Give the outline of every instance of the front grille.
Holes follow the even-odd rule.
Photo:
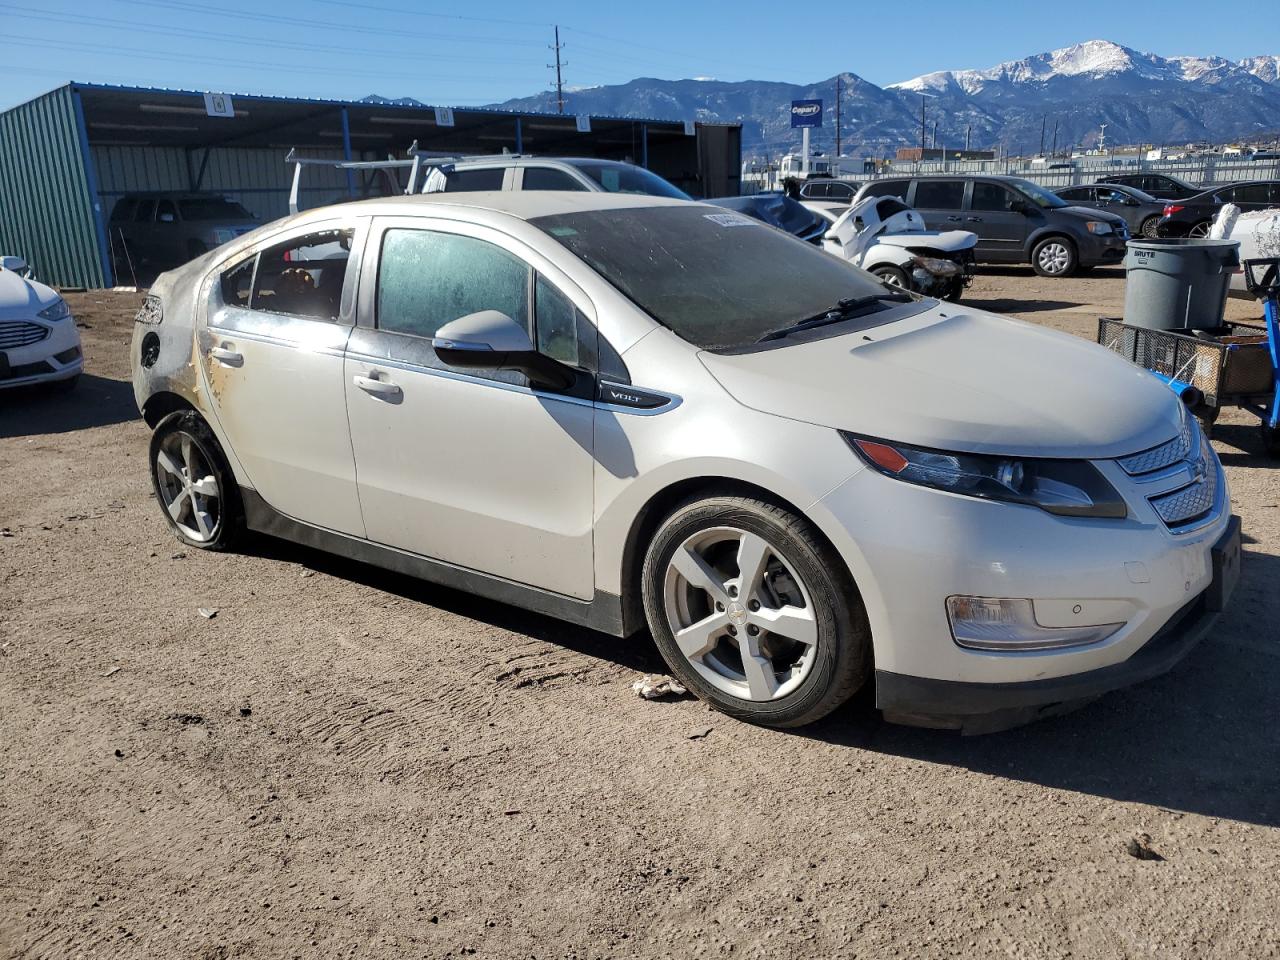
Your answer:
[[[1211,512],[1216,504],[1219,480],[1217,466],[1207,456],[1198,461],[1203,467],[1203,472],[1188,485],[1178,490],[1150,499],[1151,505],[1169,528],[1175,530],[1194,524]]]
[[[0,349],[12,349],[27,346],[41,341],[47,338],[50,332],[48,327],[29,321],[8,321],[0,323]]]
[[[1153,448],[1118,460],[1119,465],[1129,476],[1138,476],[1160,470],[1188,457],[1194,449],[1198,431],[1194,418],[1186,415],[1179,436]]]

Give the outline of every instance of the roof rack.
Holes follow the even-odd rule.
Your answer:
[[[291,148],[285,159],[286,164],[293,164],[295,168],[289,198],[289,211],[293,214],[299,213],[299,197],[301,176],[304,167],[324,167],[352,171],[380,171],[387,186],[391,187],[393,193],[414,194],[426,188],[425,179],[420,188],[419,181],[423,167],[441,167],[460,160],[471,159],[472,157],[456,155],[429,155],[421,151],[416,138],[407,149],[405,160],[389,157],[385,160],[369,161],[354,161],[299,157],[296,148]],[[402,188],[398,176],[392,172],[407,168],[410,172],[407,183]],[[504,150],[504,157],[522,156]],[[476,159],[492,155],[475,155]]]

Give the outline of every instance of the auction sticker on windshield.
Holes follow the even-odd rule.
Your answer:
[[[749,225],[753,225],[756,221],[744,216],[732,213],[719,213],[715,214],[704,214],[705,218],[722,226],[731,227]]]

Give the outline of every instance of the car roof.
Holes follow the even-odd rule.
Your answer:
[[[1280,185],[1280,180],[1270,179],[1259,179],[1255,180],[1233,181],[1213,185],[1186,199],[1194,200],[1211,195],[1230,188],[1255,185]]]
[[[536,156],[517,154],[496,154],[458,157],[424,158],[426,164],[434,166],[452,165],[456,167],[479,166],[491,166],[500,167],[513,166],[562,165],[575,166],[586,163],[597,165],[632,167],[637,165],[622,161],[588,157],[549,156]]]
[[[645,195],[588,191],[461,191],[376,198],[331,206],[307,212],[327,211],[330,217],[335,211],[348,209],[364,213],[403,214],[408,212],[425,213],[434,208],[484,209],[526,220],[561,214],[669,206],[690,205],[691,201]]]

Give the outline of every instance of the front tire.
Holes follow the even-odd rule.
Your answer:
[[[688,688],[719,711],[748,722],[777,727],[796,727],[815,721],[843,704],[869,677],[872,663],[870,634],[862,604],[838,557],[805,520],[785,509],[759,500],[735,496],[717,496],[683,503],[661,524],[647,552],[642,572],[643,599],[648,623],[659,649],[673,673]]]
[[[1064,237],[1052,236],[1039,241],[1033,249],[1031,259],[1034,270],[1040,276],[1058,278],[1071,276],[1076,272],[1078,265],[1078,257],[1074,244]]]
[[[171,530],[186,545],[204,550],[225,551],[234,546],[242,536],[245,528],[242,507],[235,479],[217,440],[203,419],[193,410],[171,413],[156,426],[150,445],[150,461],[153,489]]]
[[[898,289],[912,290],[913,286],[905,271],[895,266],[888,265],[874,267],[871,272],[886,285]]]

